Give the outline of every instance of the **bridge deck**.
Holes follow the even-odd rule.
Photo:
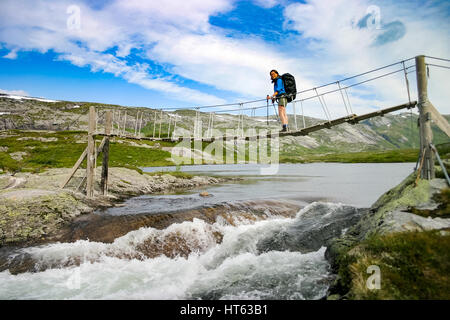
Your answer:
[[[355,124],[361,121],[393,112],[403,109],[411,109],[417,105],[417,101],[412,101],[411,103],[407,103],[365,114],[359,116],[355,114],[325,122],[293,131],[281,132],[275,134],[271,133],[265,136],[257,135],[259,136],[248,136],[244,137],[238,136],[223,136],[208,138],[198,138],[190,137],[191,140],[200,140],[206,142],[211,142],[215,140],[252,140],[271,137],[277,135],[281,137],[288,136],[304,136],[310,133],[324,129],[329,129],[332,127],[345,123]],[[139,140],[162,141],[170,141],[174,142],[182,140],[182,137],[177,139],[167,138],[162,138],[144,137],[140,138],[132,136],[120,136],[123,137]],[[105,136],[105,133],[97,133],[98,136]],[[121,135],[111,134],[110,137],[119,136]]]

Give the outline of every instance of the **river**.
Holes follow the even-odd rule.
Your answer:
[[[242,181],[226,183],[178,193],[141,196],[129,199],[122,206],[96,212],[98,217],[115,217],[124,223],[133,219],[142,219],[163,213],[172,214],[194,213],[192,221],[180,221],[161,228],[143,227],[130,231],[110,242],[83,240],[23,248],[8,253],[9,262],[31,261],[32,268],[21,272],[0,271],[0,299],[318,299],[324,296],[333,278],[324,255],[327,238],[342,234],[382,194],[399,183],[412,171],[414,163],[363,164],[315,163],[311,164],[281,164],[276,175],[261,175],[261,165],[220,165],[186,166],[180,170],[194,174],[242,177]],[[146,171],[174,170],[172,168],[145,168]],[[198,194],[206,190],[211,196],[203,197]]]

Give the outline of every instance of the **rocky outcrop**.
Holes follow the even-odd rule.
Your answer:
[[[92,212],[93,209],[81,201],[78,200],[68,192],[63,191],[59,192],[47,190],[32,190],[27,190],[26,196],[22,190],[16,190],[7,192],[1,194],[0,203],[0,243],[16,243],[33,240],[43,240],[44,237],[50,234],[69,221],[81,214]]]
[[[416,210],[437,210],[438,207],[445,205],[436,201],[437,197],[444,189],[448,188],[445,179],[419,180],[417,186],[415,185],[416,173],[413,173],[398,185],[384,194],[374,203],[370,209],[354,226],[350,227],[343,236],[333,239],[327,248],[325,255],[335,273],[339,271],[342,261],[359,252],[358,245],[373,236],[380,236],[408,231],[421,231],[450,228],[450,218],[445,218],[448,214],[443,217],[423,217],[413,213]],[[333,299],[345,293],[348,288],[348,284],[338,275],[329,291],[330,297]]]
[[[0,237],[0,246],[7,244],[47,241],[51,241],[53,235],[83,214],[91,213],[97,208],[109,207],[131,196],[183,189],[195,188],[199,186],[218,183],[225,180],[206,176],[182,177],[176,177],[169,174],[153,175],[141,174],[134,170],[123,168],[110,168],[109,183],[109,196],[101,196],[99,183],[95,184],[96,195],[95,199],[89,199],[82,193],[76,190],[85,173],[81,169],[64,190],[59,188],[60,184],[71,170],[67,168],[59,169],[51,169],[40,174],[24,173],[19,173],[14,176],[8,174],[0,175]],[[100,177],[100,168],[98,168],[97,177]]]

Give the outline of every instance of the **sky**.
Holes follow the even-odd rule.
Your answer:
[[[188,108],[263,99],[274,91],[269,76],[270,70],[275,69],[282,74],[288,72],[295,76],[298,92],[421,55],[450,59],[450,1],[387,0],[383,1],[353,0],[245,0],[157,0],[69,0],[0,0],[0,92],[60,100],[83,101],[155,108]],[[407,102],[408,98],[404,73],[400,73],[347,89],[352,111],[359,114]],[[429,96],[436,108],[443,114],[450,114],[449,85],[450,69],[430,66]],[[338,91],[325,96],[325,105],[332,117],[346,115],[343,95]],[[306,115],[324,118],[326,114],[320,100],[312,98],[301,103]],[[371,74],[340,83],[342,87],[403,68],[400,64]],[[417,99],[414,67],[407,73],[412,101]],[[296,97],[301,99],[337,89],[337,83]],[[427,58],[427,63],[450,67],[449,62]],[[244,106],[251,107],[265,105],[265,101]],[[415,60],[407,60],[405,66],[412,66]],[[227,110],[231,107],[221,107],[207,110]],[[301,112],[297,102],[296,113]]]

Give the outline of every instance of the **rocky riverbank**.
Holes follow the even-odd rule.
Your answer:
[[[190,189],[227,181],[230,178],[220,178],[159,173],[151,175],[124,168],[112,167],[109,172],[109,191],[108,196],[101,196],[99,182],[95,186],[95,199],[89,199],[77,189],[83,178],[84,170],[79,170],[75,176],[65,188],[61,190],[60,185],[71,170],[67,168],[51,169],[41,173],[18,173],[14,175],[6,174],[0,175],[0,246],[16,244],[24,245],[52,241],[54,235],[71,223],[79,216],[92,213],[97,209],[118,205],[124,200],[130,197],[146,194],[161,193],[177,190]],[[100,177],[101,168],[97,168],[96,176]]]
[[[450,190],[444,179],[420,180],[415,185],[416,173],[413,173],[397,186],[381,196],[364,216],[341,237],[333,239],[327,248],[326,256],[337,276],[327,295],[327,299],[438,299],[448,297],[450,283],[448,274],[450,237]],[[381,287],[373,289],[366,284],[372,271],[368,271],[370,266],[377,266],[380,271]]]

